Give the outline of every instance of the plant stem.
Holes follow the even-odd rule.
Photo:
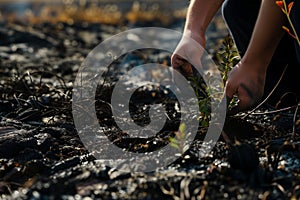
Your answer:
[[[293,119],[293,127],[292,136],[292,140],[296,139],[295,138],[295,136],[296,132],[295,134],[296,128],[296,119],[299,107],[300,103],[300,102],[299,102],[296,108]]]
[[[287,17],[289,23],[293,31],[295,37],[299,46],[300,46],[300,41],[297,33],[293,24],[289,15],[288,6],[287,8],[286,0],[283,0],[285,12],[284,12]]]

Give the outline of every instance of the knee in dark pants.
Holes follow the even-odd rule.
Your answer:
[[[228,26],[230,23],[231,22],[235,20],[233,19],[237,17],[235,16],[234,15],[235,11],[234,11],[232,4],[235,0],[225,0],[222,6],[222,15],[224,19]]]
[[[249,17],[252,18],[253,12],[253,10],[259,9],[260,3],[261,0],[225,0],[222,6],[222,13],[223,17],[227,23],[229,23],[236,20],[240,18],[245,18],[245,19]],[[256,18],[256,13],[255,16]]]
[[[224,19],[229,26],[237,21],[242,21],[247,22],[251,24],[254,24],[257,18],[261,2],[261,0],[225,0],[222,6],[222,14]]]
[[[222,14],[225,21],[231,33],[239,51],[242,57],[245,52],[249,43],[253,30],[258,14],[261,2],[261,0],[225,0],[222,7]]]

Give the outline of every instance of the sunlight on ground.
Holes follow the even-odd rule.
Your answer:
[[[61,22],[72,23],[81,21],[94,23],[115,24],[142,22],[158,21],[163,24],[169,24],[177,19],[184,18],[186,13],[187,4],[180,1],[172,1],[172,5],[169,1],[132,1],[128,0],[118,1],[87,1],[83,0],[77,1],[70,0],[58,1],[53,1],[46,3],[37,0],[28,2],[24,1],[5,1],[1,0],[0,4],[3,4],[0,9],[0,15],[2,20],[13,21],[18,20],[27,21],[31,23],[51,22],[52,23]]]

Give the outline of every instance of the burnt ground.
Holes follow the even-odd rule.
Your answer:
[[[206,128],[200,128],[193,143],[185,155],[171,164],[156,171],[144,173],[140,172],[124,173],[103,164],[92,155],[83,145],[74,125],[72,113],[72,89],[76,74],[85,57],[95,46],[109,36],[127,29],[121,26],[86,23],[58,23],[54,24],[48,23],[29,25],[18,23],[1,23],[0,28],[0,161],[0,194],[2,199],[84,199],[157,199],[300,199],[299,115],[295,115],[296,107],[283,111],[275,111],[264,106],[245,117],[245,113],[227,118],[224,130],[231,141],[238,141],[242,144],[229,144],[221,137],[211,152],[203,158],[199,158],[199,151]],[[175,99],[165,100],[169,96],[156,87],[140,88],[136,93],[131,105],[136,122],[142,124],[148,124],[149,118],[142,104],[163,100],[169,105],[169,112],[174,114],[162,133],[146,140],[133,140],[117,128],[113,120],[109,101],[115,81],[114,74],[122,73],[119,67],[121,62],[129,67],[147,61],[165,64],[169,64],[170,54],[155,50],[151,50],[141,56],[133,52],[125,58],[118,59],[112,66],[112,72],[106,74],[109,81],[98,89],[96,108],[99,122],[105,129],[109,138],[116,144],[132,151],[150,151],[168,143],[168,139],[178,128],[178,112],[174,109]],[[181,24],[175,24],[172,28],[180,29]],[[217,32],[212,32],[213,37],[218,37]],[[213,50],[215,44],[210,44]]]

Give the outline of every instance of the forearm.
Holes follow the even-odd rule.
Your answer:
[[[265,72],[270,62],[278,44],[283,36],[284,32],[282,29],[282,25],[285,25],[286,19],[283,13],[279,7],[275,4],[275,0],[263,0],[256,24],[247,50],[242,61],[246,63],[251,63],[253,68],[256,66],[257,70],[261,70]]]
[[[205,36],[205,32],[209,24],[216,13],[221,6],[223,2],[223,0],[191,0],[190,6],[189,6],[187,14],[186,22],[184,30],[184,34],[191,36],[193,39],[197,40],[197,38],[202,37],[202,40]]]

